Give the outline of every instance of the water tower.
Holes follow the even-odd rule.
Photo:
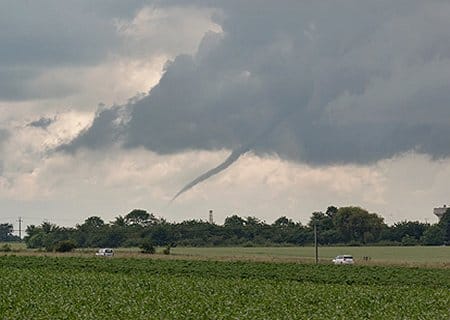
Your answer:
[[[442,206],[444,207],[438,207],[433,209],[433,213],[440,219],[441,219],[447,210],[450,209],[450,207],[448,207],[445,205]]]

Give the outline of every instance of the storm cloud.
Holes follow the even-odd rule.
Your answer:
[[[188,47],[192,34],[178,30],[187,40],[175,42],[172,36],[180,25],[187,22],[178,12],[166,12],[154,6],[155,1],[134,0],[126,1],[115,0],[94,2],[86,0],[61,2],[56,0],[28,1],[5,0],[0,2],[0,101],[14,102],[39,99],[56,99],[78,94],[85,88],[76,81],[83,73],[112,61],[118,64],[124,61],[134,61],[154,55],[174,54],[181,47]],[[199,14],[191,18],[198,26],[205,22]],[[156,30],[140,30],[147,25]],[[97,100],[94,105],[102,100]]]
[[[249,148],[257,154],[277,154],[282,158],[319,165],[334,163],[369,163],[411,150],[437,158],[450,156],[450,32],[450,4],[442,1],[348,1],[269,2],[256,7],[253,1],[217,8],[223,13],[216,18],[223,31],[219,33],[207,32],[195,55],[180,55],[167,64],[160,82],[144,97],[124,105],[99,112],[92,126],[63,149],[72,150],[82,147],[95,148],[119,142],[125,149],[143,147],[161,154],[168,154],[191,150],[237,150],[257,138]],[[270,133],[261,135],[270,127]]]

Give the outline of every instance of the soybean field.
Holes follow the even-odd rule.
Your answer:
[[[337,266],[326,264],[274,263],[262,262],[228,261],[165,260],[155,259],[63,257],[6,255],[0,257],[0,319],[103,319],[107,317],[114,319],[382,319],[450,319],[450,268],[417,268],[393,266]]]

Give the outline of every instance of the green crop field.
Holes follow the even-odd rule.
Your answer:
[[[0,257],[0,319],[115,319],[438,319],[450,319],[450,269],[418,268],[387,266],[337,266],[326,264],[270,263],[235,261],[214,261],[102,258],[24,256],[5,255]]]

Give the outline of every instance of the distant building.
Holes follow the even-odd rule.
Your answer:
[[[445,205],[443,205],[443,207],[434,208],[433,211],[434,214],[440,219],[442,218],[444,214],[450,207],[448,207]]]

